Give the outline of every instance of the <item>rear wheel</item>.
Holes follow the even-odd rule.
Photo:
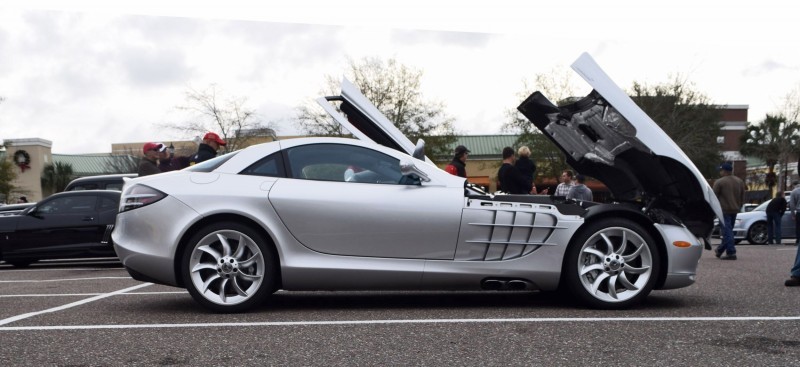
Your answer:
[[[235,222],[220,222],[205,227],[192,237],[184,252],[182,260],[182,275],[184,283],[192,297],[202,305],[216,312],[234,313],[244,311],[260,304],[275,290],[276,282],[277,266],[269,244],[261,234],[249,227]]]
[[[764,245],[767,241],[768,231],[766,222],[761,221],[753,223],[748,230],[747,239],[750,244],[757,245]]]
[[[564,270],[565,284],[572,295],[585,304],[596,308],[613,309],[624,308],[643,300],[652,290],[660,270],[659,254],[654,241],[648,233],[637,223],[624,219],[598,221],[590,224],[573,238],[566,255]]]

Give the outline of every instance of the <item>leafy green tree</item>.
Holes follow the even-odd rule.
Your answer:
[[[767,114],[765,119],[757,124],[750,124],[741,138],[741,154],[758,157],[764,160],[768,168],[766,183],[771,192],[776,183],[774,166],[779,163],[785,168],[791,158],[800,151],[800,124],[794,121],[788,121],[784,115],[773,115]],[[785,190],[785,180],[781,180],[780,191]]]
[[[710,103],[708,97],[696,90],[692,84],[675,75],[670,82],[649,86],[635,81],[632,89],[631,98],[660,126],[694,163],[706,177],[716,177],[719,163],[722,159],[715,138],[720,135],[720,127],[719,123],[722,117],[722,111],[716,106]]]
[[[13,184],[14,180],[18,177],[14,169],[15,166],[7,159],[0,159],[0,197],[3,201],[7,203],[10,197],[12,192],[14,192],[16,188]]]
[[[414,143],[421,137],[426,143],[426,151],[429,156],[447,156],[452,154],[452,145],[456,140],[453,118],[446,114],[444,103],[425,99],[421,92],[422,71],[402,64],[393,59],[385,61],[378,58],[365,58],[359,61],[349,59],[345,74],[350,81],[354,83],[370,102],[374,104],[398,129]],[[311,102],[298,106],[295,122],[299,129],[310,135],[321,136],[342,136],[350,134]],[[339,79],[328,75],[326,79],[326,85],[320,92],[324,95],[339,95]]]
[[[47,196],[62,191],[73,178],[73,168],[71,164],[59,162],[54,163],[49,163],[44,166],[40,180],[43,192]]]

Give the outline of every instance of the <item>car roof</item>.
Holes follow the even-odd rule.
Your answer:
[[[121,196],[121,191],[111,190],[80,190],[76,191],[65,191],[53,194],[42,200],[44,200],[56,197],[69,196],[79,196],[83,195],[92,194],[100,196],[114,196],[118,197]]]
[[[72,184],[80,183],[90,181],[115,181],[126,177],[131,178],[139,177],[137,173],[127,173],[125,174],[113,174],[103,175],[87,176],[81,177],[74,179],[70,182],[68,186]]]

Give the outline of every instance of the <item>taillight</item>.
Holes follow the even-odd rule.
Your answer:
[[[146,206],[154,203],[166,197],[166,194],[150,187],[142,185],[135,185],[126,189],[121,198],[119,212],[124,212]]]

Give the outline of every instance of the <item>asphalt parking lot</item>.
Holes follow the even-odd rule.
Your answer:
[[[398,365],[529,366],[533,365],[708,366],[800,366],[800,288],[785,288],[783,282],[794,259],[796,247],[787,244],[780,246],[738,246],[738,261],[721,261],[705,250],[699,268],[698,283],[686,289],[652,292],[646,303],[626,311],[604,311],[585,309],[547,293],[515,292],[279,292],[268,305],[246,314],[223,315],[210,313],[198,306],[184,290],[134,281],[116,261],[50,262],[19,270],[0,263],[0,366],[214,365],[286,365],[355,366]]]

